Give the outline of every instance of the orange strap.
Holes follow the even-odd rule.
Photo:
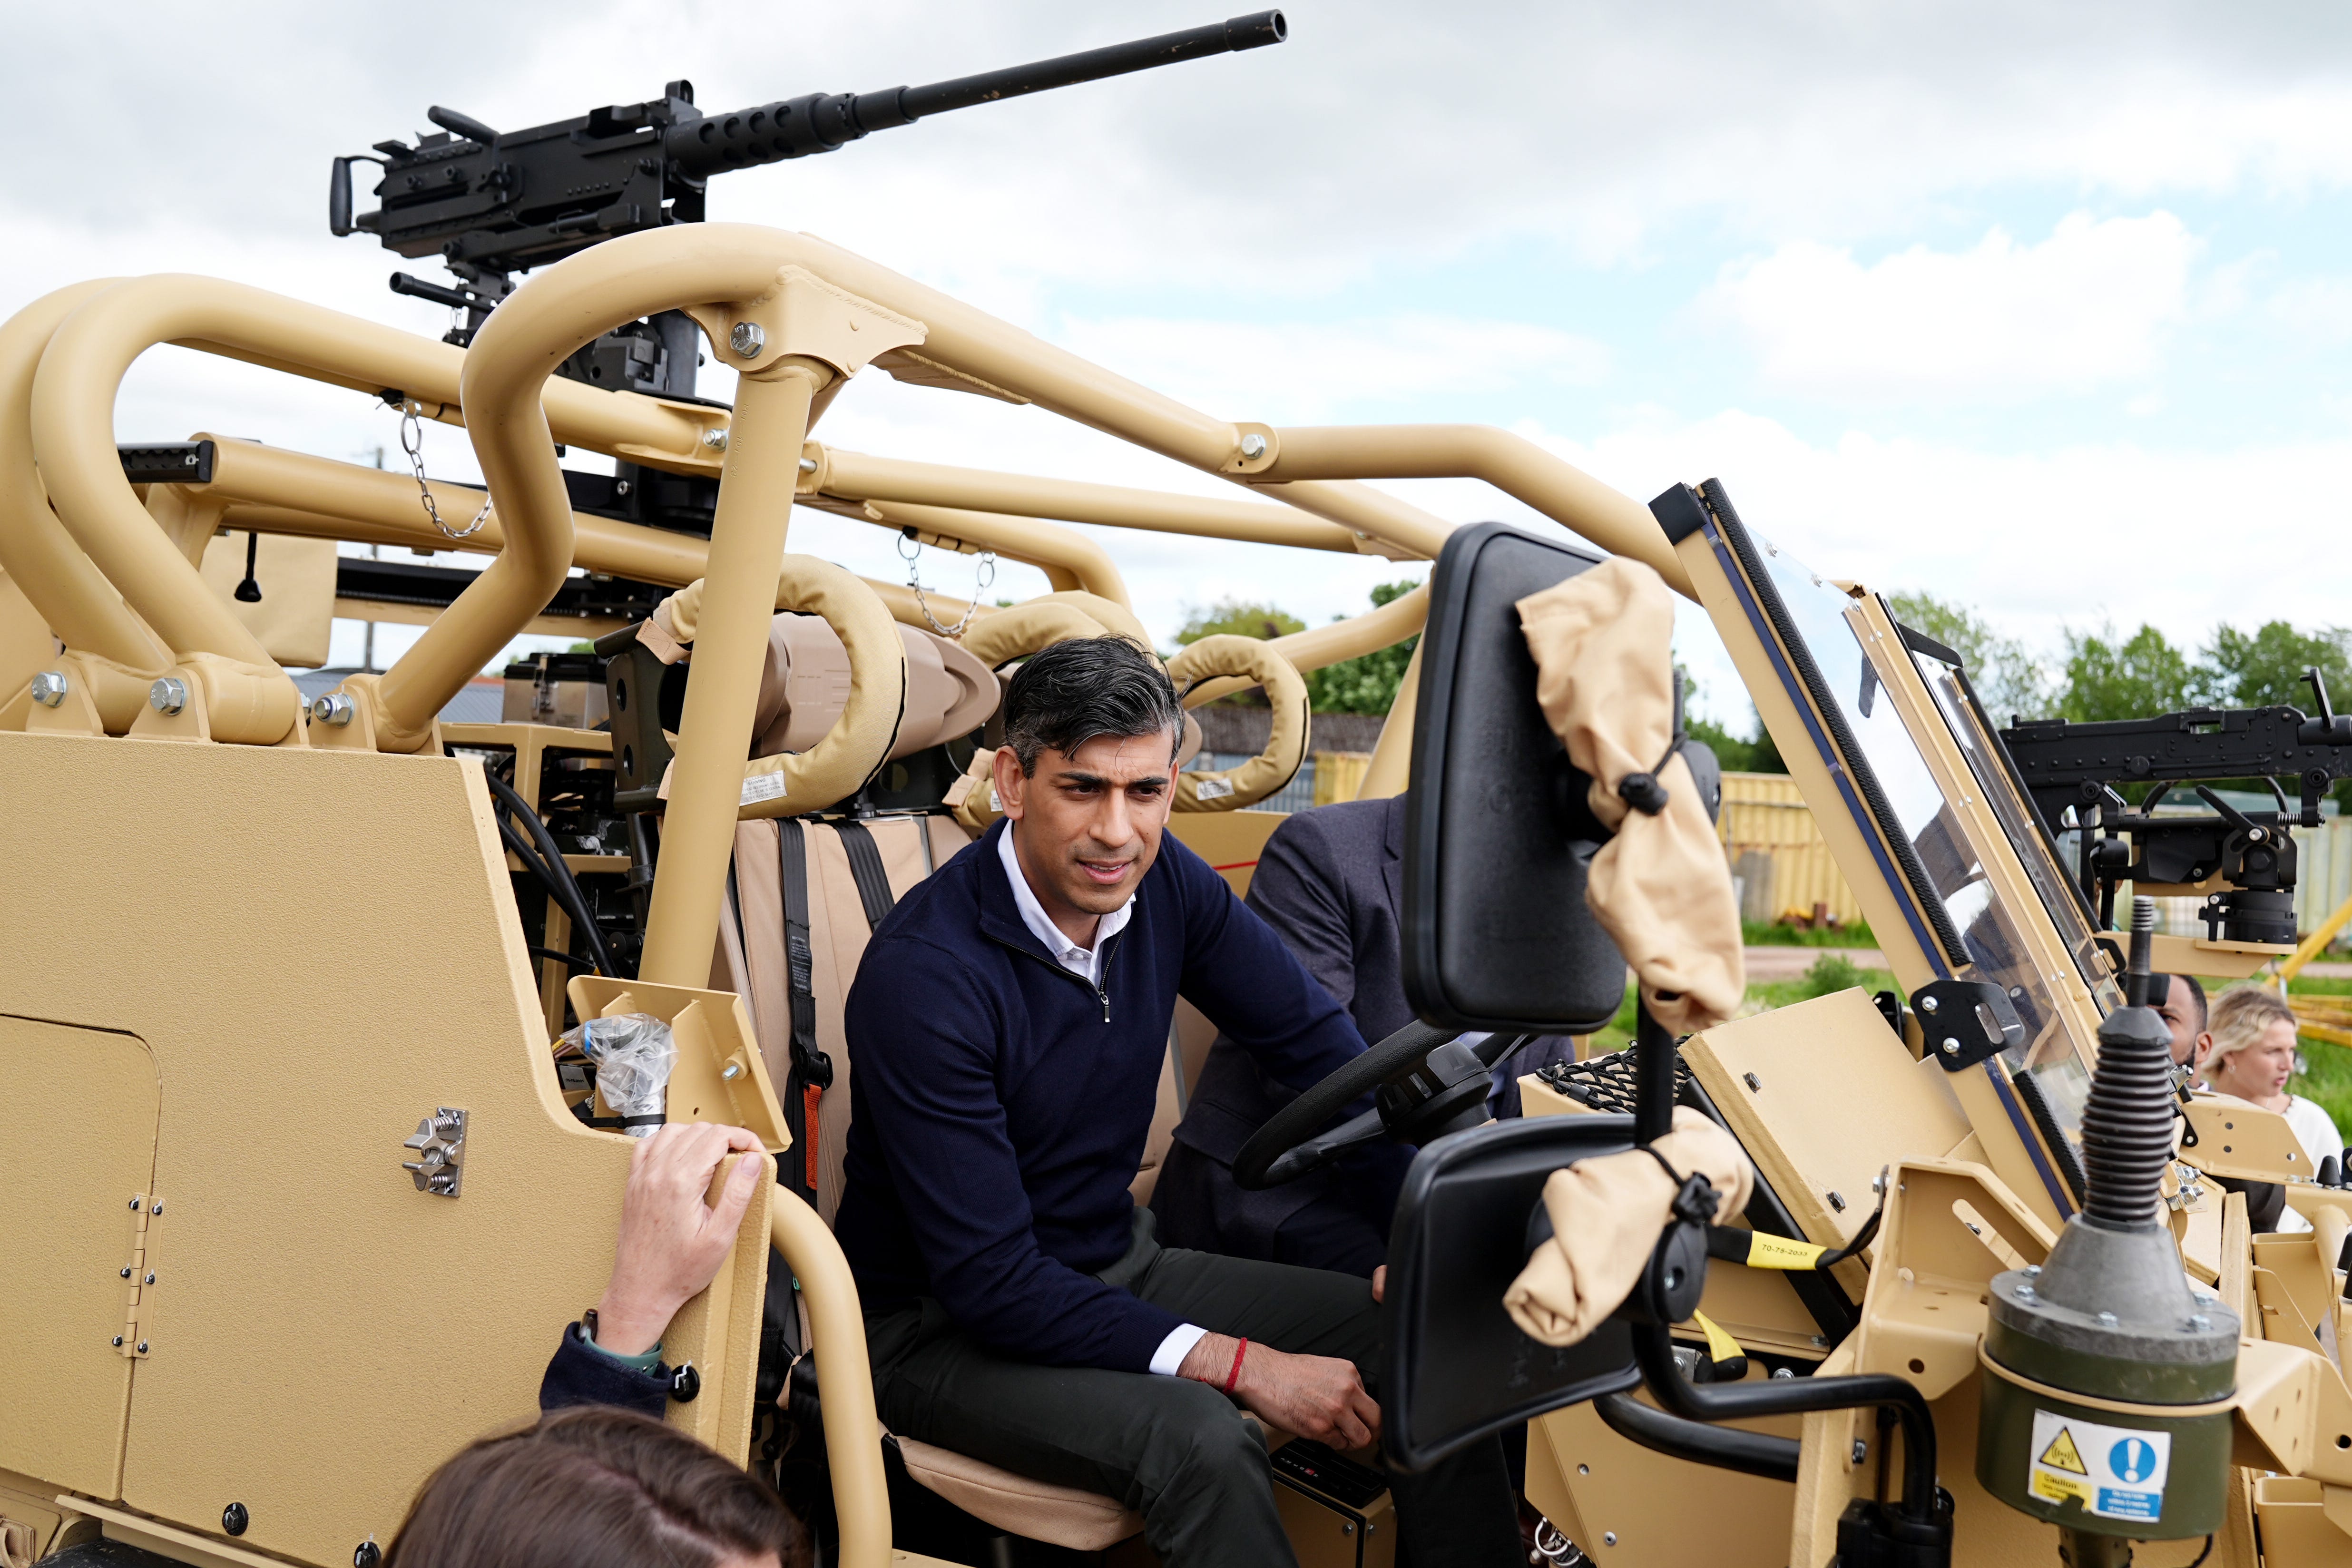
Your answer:
[[[814,1085],[805,1085],[804,1089],[804,1138],[806,1183],[813,1202],[817,1192],[819,1165],[820,1104],[824,1090]]]

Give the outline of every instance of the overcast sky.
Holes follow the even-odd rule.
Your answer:
[[[2055,647],[2064,626],[2148,621],[2193,644],[2218,620],[2345,623],[2351,304],[2352,13],[2319,5],[1402,4],[1302,0],[1285,46],[941,117],[814,158],[714,181],[711,216],[812,230],[1223,416],[1272,422],[1486,421],[1518,430],[1641,500],[1674,482],[1719,475],[1749,521],[1826,574],[1960,599],[2032,643]],[[230,0],[198,13],[140,1],[89,11],[13,3],[5,63],[13,155],[0,164],[0,301],[91,276],[170,269],[221,274],[431,334],[446,313],[383,289],[396,257],[324,228],[327,160],[424,129],[432,102],[514,128],[652,96],[685,76],[706,110],[941,78],[1218,18],[1201,3],[516,4],[357,8]],[[1223,486],[1028,409],[906,388],[870,374],[842,397],[817,433],[853,449],[1230,493]],[[361,396],[163,349],[135,368],[117,414],[121,439],[172,439],[205,427],[362,461],[394,440],[394,419]],[[1360,608],[1383,564],[1109,534],[1147,624],[1167,637],[1192,607],[1225,596],[1269,598],[1312,621]],[[884,576],[904,574],[883,531],[803,512],[794,544]],[[1480,486],[1397,486],[1454,520],[1527,515]],[[1747,716],[1704,626],[1685,616],[1684,647],[1724,719]],[[430,431],[435,472],[475,473],[459,432]],[[925,582],[965,592],[971,563],[930,556]],[[1034,574],[1006,568],[999,592],[1041,588]]]

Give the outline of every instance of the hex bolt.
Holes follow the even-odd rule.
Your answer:
[[[2201,1333],[2209,1331],[2211,1326],[2211,1320],[2208,1315],[2200,1313],[2193,1315],[2187,1319],[2185,1327],[2189,1331]]]
[[[224,1510],[222,1515],[222,1526],[225,1531],[232,1536],[241,1536],[249,1525],[249,1512],[246,1506],[240,1502],[232,1501]]]
[[[1250,431],[1240,437],[1239,449],[1243,458],[1247,460],[1255,460],[1263,457],[1268,449],[1268,442],[1263,434]]]
[[[142,1200],[141,1196],[135,1194],[129,1202],[129,1208],[135,1212],[141,1208]]]
[[[151,1214],[160,1215],[163,1205],[162,1198],[157,1198],[150,1205]]]
[[[120,1270],[120,1277],[125,1279],[131,1279],[132,1270],[130,1267],[126,1266]]]
[[[1918,998],[1918,1010],[1923,1013],[1931,1015],[1937,1011],[1938,1005],[1937,998],[1932,995],[1925,995]]]
[[[1852,1462],[1858,1466],[1864,1463],[1866,1458],[1868,1446],[1865,1440],[1857,1438],[1853,1441],[1851,1449]]]
[[[352,1558],[353,1568],[379,1568],[382,1561],[382,1551],[371,1537],[355,1548]]]
[[[1760,1092],[1760,1080],[1758,1075],[1752,1072],[1748,1072],[1742,1075],[1743,1081],[1751,1092]]]
[[[355,715],[355,705],[348,694],[339,691],[325,693],[314,700],[310,710],[313,720],[321,723],[340,727],[351,724]]]
[[[184,682],[176,677],[167,676],[157,679],[150,686],[149,703],[158,712],[166,716],[177,715],[184,710],[188,700],[188,690]]]
[[[156,1276],[153,1271],[148,1271],[143,1278],[143,1284],[152,1285],[156,1282]]]
[[[747,359],[756,357],[764,347],[765,338],[763,330],[757,322],[743,321],[734,324],[730,335],[730,346],[737,355]]]
[[[112,1337],[111,1342],[114,1347],[119,1348],[124,1343],[124,1338],[121,1335],[117,1335]]]
[[[2036,1293],[2034,1288],[2029,1284],[2021,1284],[2016,1289],[2015,1294],[2021,1301],[2031,1301],[2036,1299]]]
[[[2115,1328],[2119,1325],[2119,1319],[2113,1311],[2101,1311],[2097,1316],[2097,1320],[2103,1327]]]
[[[148,1342],[142,1340],[137,1344],[137,1351],[142,1354],[147,1353],[149,1348]]]
[[[1775,1379],[1791,1379],[1795,1376],[1793,1371],[1787,1367],[1775,1368],[1769,1375]]]
[[[1839,1191],[1832,1190],[1826,1194],[1829,1202],[1834,1212],[1843,1213],[1847,1206],[1846,1201]]]
[[[712,427],[703,430],[701,437],[701,444],[710,450],[722,452],[728,449],[730,443],[730,433],[726,428]]]
[[[1940,1051],[1948,1056],[1958,1056],[1962,1047],[1957,1037],[1948,1037],[1941,1042]]]
[[[68,681],[65,674],[58,671],[44,671],[35,675],[30,681],[30,691],[34,701],[41,706],[54,709],[62,703],[68,692]]]

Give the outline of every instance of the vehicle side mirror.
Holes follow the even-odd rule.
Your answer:
[[[1633,1145],[1633,1121],[1625,1115],[1572,1114],[1513,1120],[1441,1138],[1422,1148],[1408,1172],[1392,1225],[1385,1299],[1389,1333],[1381,1396],[1385,1451],[1391,1464],[1419,1472],[1472,1441],[1560,1407],[1633,1387],[1639,1381],[1628,1325],[1612,1318],[1580,1344],[1555,1350],[1527,1337],[1505,1310],[1502,1299],[1528,1257],[1528,1223],[1550,1173],[1579,1160],[1624,1151]]]
[[[1441,1026],[1496,1032],[1589,1033],[1614,1016],[1624,996],[1624,960],[1586,905],[1585,888],[1591,859],[1608,837],[1586,803],[1590,777],[1573,766],[1538,704],[1537,672],[1515,607],[1517,601],[1600,563],[1600,557],[1493,522],[1462,528],[1450,536],[1433,572],[1417,695],[1403,863],[1402,964],[1406,994],[1420,1018]]]

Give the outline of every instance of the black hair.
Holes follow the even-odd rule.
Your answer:
[[[2172,986],[2183,988],[2194,1004],[2197,1016],[2196,1032],[2204,1032],[2210,1022],[2210,1005],[2204,988],[2196,977],[2185,974],[2173,974],[2170,979]]]
[[[1047,747],[1067,755],[1095,738],[1167,734],[1172,761],[1181,740],[1183,712],[1165,668],[1150,652],[1126,637],[1107,636],[1061,640],[1029,657],[1013,676],[1004,701],[1004,736],[1025,776],[1033,776],[1039,753]]]

